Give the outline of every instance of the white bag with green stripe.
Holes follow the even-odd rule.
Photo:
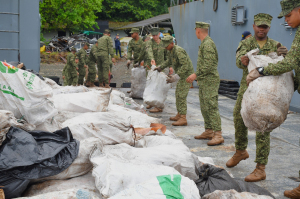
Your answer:
[[[57,110],[52,103],[52,102],[47,99],[51,98],[53,94],[51,87],[34,74],[24,70],[15,67],[5,62],[0,62],[0,110],[7,110],[12,111],[15,117],[25,119],[28,123],[36,125],[42,124],[42,123],[58,114]]]

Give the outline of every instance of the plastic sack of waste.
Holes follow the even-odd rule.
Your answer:
[[[162,165],[172,167],[176,169],[180,174],[193,180],[197,180],[199,178],[196,170],[199,165],[199,162],[196,156],[190,152],[190,150],[185,145],[180,143],[171,145],[161,145],[145,148],[136,148],[124,143],[122,144],[112,145],[108,145],[104,146],[101,152],[108,157],[112,157],[117,160],[126,160],[132,163],[138,163],[142,162],[145,164],[149,164]]]
[[[142,66],[138,66],[140,67],[132,68],[131,71],[131,93],[128,95],[133,98],[142,99],[143,97],[144,92],[146,85],[146,71],[144,67]]]
[[[74,93],[82,93],[87,92],[90,90],[87,87],[83,86],[61,86],[61,87],[54,89],[53,90],[53,95],[65,94]]]
[[[1,147],[2,143],[6,138],[6,134],[9,130],[11,126],[12,126],[23,129],[23,130],[27,131],[31,131],[35,129],[36,127],[37,126],[28,123],[24,120],[20,119],[18,120],[16,119],[11,111],[4,110],[0,110],[0,145]]]
[[[53,80],[49,78],[44,77],[46,78],[44,78],[45,83],[49,85],[52,89],[58,89],[62,86],[59,85]]]
[[[37,198],[50,199],[57,198],[61,199],[61,198],[65,199],[76,198],[80,199],[101,198],[100,194],[98,190],[95,185],[95,180],[93,176],[92,177],[92,172],[88,172],[88,173],[82,176],[73,178],[68,180],[51,180],[33,185],[29,187],[23,195],[23,197],[28,198]],[[81,197],[83,198],[77,196],[90,196],[88,197]]]
[[[115,90],[113,90],[110,96],[110,100],[109,105],[116,105],[128,108],[134,110],[144,113],[146,113],[146,112],[143,105],[140,105],[133,100],[132,98],[126,97],[126,95],[122,92]]]
[[[233,189],[237,191],[238,192],[248,192],[255,193],[259,195],[266,195],[271,197],[274,198],[274,196],[267,190],[254,184],[249,182],[245,182],[244,180],[240,180],[232,178],[227,172],[227,171],[219,167],[214,166],[209,164],[204,164],[198,168],[199,175],[199,179],[195,181],[196,184],[199,190],[200,194],[201,197],[205,195],[213,192],[217,190],[228,190]]]
[[[154,107],[160,108],[164,108],[164,103],[167,97],[167,94],[170,88],[171,88],[171,84],[167,84],[166,79],[167,81],[168,76],[163,73],[164,72],[153,71],[156,66],[152,66],[150,71],[148,71],[146,86],[144,93],[144,97],[143,98],[145,103]]]
[[[243,96],[241,114],[246,127],[247,126],[249,130],[253,130],[261,132],[269,132],[281,125],[286,119],[289,110],[289,106],[294,92],[293,72],[288,72],[278,76],[266,76],[260,77],[250,83],[250,84]],[[257,67],[263,67],[268,65],[268,63],[276,63],[284,59],[281,55],[278,57],[276,53],[270,53],[269,56],[261,55],[257,55],[260,49],[256,49],[251,51],[246,54],[250,61],[248,67],[249,72]]]
[[[38,125],[42,123],[53,116],[57,115],[57,110],[48,98],[51,98],[53,94],[52,88],[34,74],[15,67],[4,62],[0,62],[0,110],[7,110],[12,111],[16,118],[23,118],[29,123],[34,125]]]
[[[79,112],[83,113],[90,112],[105,112],[109,103],[111,89],[106,89],[108,90],[100,91],[95,91],[95,90],[87,92],[81,93],[73,93],[54,95],[52,99],[56,108],[60,111],[64,111]]]
[[[204,199],[224,199],[228,198],[241,199],[272,199],[272,197],[263,195],[258,195],[254,193],[244,192],[239,193],[236,191],[232,189],[231,190],[225,191],[217,190],[212,193],[206,195],[201,198]]]
[[[122,191],[110,198],[111,199],[146,199],[144,198],[151,199],[164,199],[168,198],[185,199],[200,199],[199,192],[194,182],[188,178],[178,174],[167,175],[157,176],[145,182],[138,184],[131,188]]]
[[[5,174],[6,173],[2,173],[0,174],[0,178],[1,190],[2,188],[5,196],[5,199],[8,199],[20,197],[22,193],[26,190],[27,187],[30,182],[30,180],[19,179]],[[1,195],[0,193],[0,197],[1,199]]]

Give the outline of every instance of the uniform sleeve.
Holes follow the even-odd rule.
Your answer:
[[[164,60],[167,60],[168,56],[168,53],[166,49],[164,49]]]
[[[138,61],[139,62],[143,61],[141,60],[147,61],[145,60],[146,50],[146,43],[143,43],[141,51],[141,53],[139,54]]]
[[[82,49],[80,50],[79,59],[79,63],[82,65],[86,65],[86,58],[85,54],[84,49]]]
[[[131,40],[128,45],[127,59],[127,60],[131,60],[132,58],[132,50],[133,52],[132,44],[132,40]]]
[[[189,65],[187,64],[189,64],[187,56],[187,54],[181,51],[178,51],[176,52],[177,56],[180,66],[177,72],[177,73],[181,78],[185,76],[189,69]]]
[[[244,43],[246,42],[241,41],[239,44],[239,45],[236,52],[236,64],[238,68],[243,69],[247,69],[247,66],[244,66],[241,61],[241,57],[245,55],[249,50],[247,49],[245,44]]]
[[[66,76],[65,75],[67,68],[67,63],[64,67],[62,72],[62,76]]]
[[[164,69],[168,67],[171,67],[172,63],[171,58],[171,54],[169,53],[167,60],[162,63],[160,67],[162,69]]]
[[[77,68],[77,64],[75,62],[75,56],[74,55],[70,57],[70,66],[73,68]]]
[[[153,53],[153,49],[151,43],[152,43],[151,40],[147,42],[146,49],[147,49],[146,52],[149,60],[155,59],[154,58]]]
[[[300,60],[300,35],[298,31],[293,42],[291,48],[288,52],[284,59],[276,64],[270,64],[266,67],[264,67],[264,72],[263,70],[264,75],[279,75],[290,71],[294,69],[295,69],[295,72],[299,66]]]
[[[206,43],[208,44],[203,45],[203,65],[199,66],[197,66],[197,70],[196,75],[199,76],[205,76],[211,72],[212,68],[213,67],[217,67],[218,65],[218,59],[216,50],[211,43]]]
[[[109,53],[110,55],[114,55],[114,51],[113,47],[112,38],[108,37],[108,47]]]
[[[99,59],[97,58],[101,55],[99,55],[99,51],[97,46],[94,46],[96,47],[92,48],[91,52],[96,59]]]

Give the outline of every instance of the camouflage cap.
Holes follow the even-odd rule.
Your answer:
[[[279,14],[278,18],[281,18],[285,16],[290,13],[293,9],[299,7],[300,5],[300,1],[298,0],[284,0],[280,2],[282,9],[281,13]]]
[[[160,30],[159,28],[155,27],[151,29],[150,32],[152,35],[158,35]]]
[[[84,45],[87,45],[89,48],[90,44],[87,42],[85,42]]]
[[[74,47],[72,47],[71,50],[71,52],[74,51],[76,52],[76,48]]]
[[[109,29],[105,29],[105,31],[104,32],[108,34],[112,33],[111,32]]]
[[[257,26],[266,25],[270,27],[271,26],[271,22],[273,18],[271,15],[263,13],[260,13],[254,16],[254,24]]]
[[[198,28],[209,29],[210,25],[209,23],[201,22],[196,22],[196,26],[195,29]]]
[[[163,47],[166,48],[169,44],[173,42],[173,37],[168,35],[161,39],[163,42]]]
[[[143,41],[144,41],[149,38],[150,40],[150,36],[148,35],[147,35],[143,37]]]
[[[135,33],[139,33],[139,29],[137,28],[132,28],[130,34]]]

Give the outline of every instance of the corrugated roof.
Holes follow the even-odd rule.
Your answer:
[[[168,14],[164,14],[162,15],[161,15],[151,18],[138,22],[127,25],[122,27],[116,28],[117,29],[128,29],[136,27],[140,27],[147,26],[153,24],[154,24],[170,19],[170,15]]]

